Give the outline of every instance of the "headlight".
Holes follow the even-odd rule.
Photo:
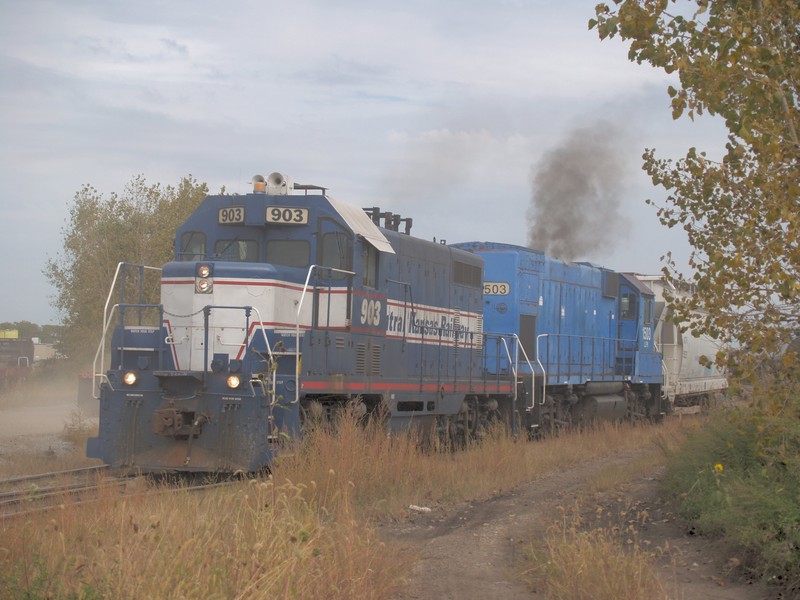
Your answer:
[[[235,375],[230,375],[227,379],[227,384],[229,388],[234,389],[238,388],[240,384],[240,380],[239,376]]]
[[[201,278],[205,278],[209,277],[210,273],[210,266],[208,265],[203,264],[198,266],[197,271],[197,275]]]
[[[209,293],[212,287],[212,283],[210,279],[203,278],[196,281],[196,291],[199,293]]]
[[[127,371],[123,376],[123,381],[126,385],[131,386],[135,384],[137,380],[137,376],[135,372],[131,371]]]

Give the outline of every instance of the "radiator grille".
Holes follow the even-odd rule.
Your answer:
[[[356,344],[355,355],[356,360],[355,371],[357,375],[380,375],[382,362],[382,346],[369,344]]]
[[[370,375],[381,375],[382,346],[371,346],[371,356]]]
[[[356,344],[356,362],[355,373],[361,375],[365,375],[367,367],[366,365],[367,359],[366,344]]]

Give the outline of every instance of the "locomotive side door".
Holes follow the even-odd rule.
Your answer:
[[[341,345],[342,341],[332,344],[331,332],[349,330],[352,307],[353,276],[342,271],[353,271],[353,237],[350,231],[332,218],[320,218],[318,227],[316,264],[321,268],[316,268],[311,280],[313,285],[312,330],[319,329],[324,330],[323,367],[325,372],[343,374],[346,369],[345,353],[336,350],[336,345]],[[339,271],[329,271],[322,267],[330,267]]]
[[[312,328],[332,328],[339,329],[346,328],[351,310],[353,277],[349,274],[318,268],[316,276],[312,278],[314,284],[314,303],[312,321]],[[342,271],[353,271],[353,241],[352,234],[340,224],[332,219],[322,218],[319,222],[319,228],[317,236],[317,263],[321,267],[329,267]]]
[[[619,296],[619,302],[617,370],[618,374],[632,376],[634,372],[636,351],[638,347],[641,295],[632,287],[620,281]]]

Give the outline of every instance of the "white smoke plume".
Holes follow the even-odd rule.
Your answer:
[[[532,202],[527,213],[529,246],[543,251],[553,257],[565,260],[590,259],[602,259],[602,255],[611,250],[629,226],[629,219],[619,212],[624,190],[624,161],[620,152],[623,137],[620,129],[605,121],[599,121],[592,125],[578,128],[569,133],[559,145],[545,153],[531,171],[532,187]]]

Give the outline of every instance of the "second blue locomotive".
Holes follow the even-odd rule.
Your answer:
[[[484,331],[490,333],[513,332],[520,354],[510,368],[525,385],[525,422],[528,429],[578,424],[599,419],[658,419],[661,415],[662,356],[654,343],[654,294],[632,274],[619,273],[587,263],[570,263],[550,258],[539,251],[503,243],[473,242],[454,245],[484,258]],[[504,365],[504,351],[490,345],[487,349],[490,364]]]
[[[116,284],[120,300],[106,312],[106,327],[112,331],[109,350],[101,346],[95,375],[100,385],[100,431],[89,443],[88,454],[112,465],[150,471],[253,471],[270,465],[289,437],[298,435],[307,420],[329,420],[346,407],[359,413],[381,415],[392,430],[413,427],[451,443],[463,443],[497,420],[518,431],[529,432],[601,418],[643,418],[660,416],[661,357],[653,346],[653,294],[633,277],[586,264],[563,263],[522,247],[491,243],[439,244],[411,237],[409,219],[336,201],[318,186],[301,186],[276,173],[266,179],[256,176],[252,194],[209,196],[176,232],[175,260],[158,269],[161,303],[143,304],[137,293],[146,288],[147,267],[121,265]]]

